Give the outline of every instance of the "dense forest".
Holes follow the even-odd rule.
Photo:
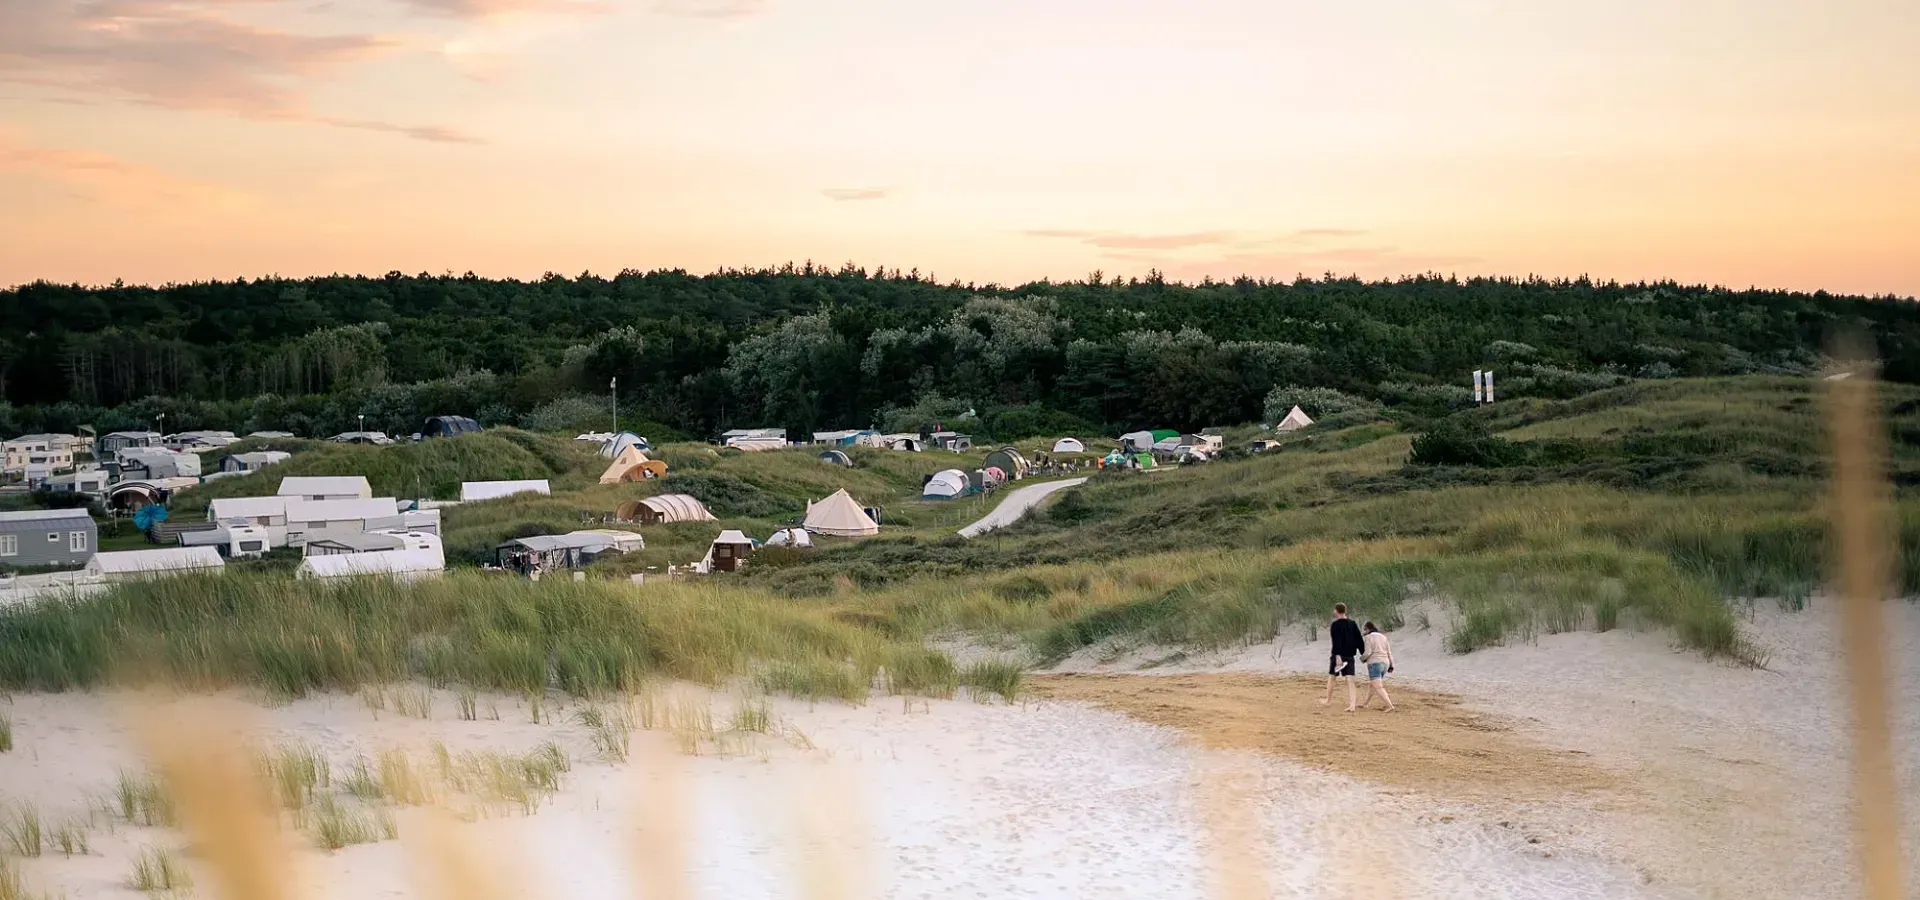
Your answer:
[[[942,422],[997,436],[1136,427],[1197,428],[1274,416],[1296,401],[1322,416],[1375,407],[1436,410],[1467,404],[1471,369],[1494,367],[1504,396],[1569,396],[1632,379],[1764,372],[1810,374],[1834,328],[1863,328],[1876,339],[1892,380],[1920,383],[1920,307],[1910,300],[1653,284],[1429,277],[1373,282],[1338,277],[1178,284],[1159,277],[1002,285],[938,284],[918,274],[810,265],[698,275],[675,271],[517,281],[445,275],[245,280],[150,287],[30,284],[0,292],[0,433],[145,427],[162,411],[169,429],[290,430],[309,435],[346,431],[364,414],[367,426],[407,435],[428,415],[450,413],[547,430],[607,428],[616,377],[623,424],[699,437],[737,426],[916,429]]]

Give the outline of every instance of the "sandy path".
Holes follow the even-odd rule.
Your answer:
[[[1010,493],[997,507],[981,519],[959,531],[960,537],[973,538],[997,528],[1013,524],[1048,497],[1060,490],[1084,484],[1088,479],[1080,477],[1019,488]]]
[[[1766,671],[1706,661],[1675,649],[1663,633],[1565,633],[1455,657],[1440,645],[1447,624],[1436,612],[1431,630],[1395,634],[1396,684],[1446,692],[1463,698],[1466,708],[1491,713],[1515,724],[1519,736],[1548,747],[1585,753],[1630,789],[1602,803],[1534,805],[1530,814],[1544,827],[1593,831],[1659,883],[1684,885],[1707,897],[1784,898],[1859,894],[1849,817],[1848,712],[1844,690],[1846,655],[1836,641],[1837,610],[1819,598],[1805,612],[1787,613],[1763,603],[1743,625],[1772,655]],[[1920,845],[1920,660],[1907,650],[1920,641],[1920,604],[1889,603],[1886,624],[1896,650],[1897,758],[1906,813],[1906,846]],[[1323,673],[1325,646],[1305,642],[1302,629],[1288,628],[1278,642],[1231,652],[1190,656],[1148,671],[1176,676],[1205,672]],[[1139,648],[1105,663],[1090,653],[1063,667],[1082,671],[1119,671],[1165,659],[1166,650]],[[1909,876],[1910,895],[1920,899],[1920,879]]]

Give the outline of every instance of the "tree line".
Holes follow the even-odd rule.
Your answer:
[[[28,284],[0,292],[0,432],[147,427],[163,411],[169,429],[205,427],[329,434],[357,425],[410,434],[426,415],[459,414],[546,430],[603,429],[612,423],[615,379],[624,422],[668,435],[707,436],[728,427],[781,426],[796,432],[872,425],[900,431],[955,423],[997,436],[1152,427],[1191,429],[1272,417],[1297,401],[1319,416],[1377,404],[1438,411],[1469,403],[1469,371],[1492,366],[1506,396],[1570,396],[1630,379],[1753,373],[1811,374],[1834,328],[1863,329],[1875,338],[1892,380],[1920,382],[1920,309],[1909,299],[1646,283],[1424,276],[1380,281],[1335,277],[1180,284],[1158,277],[999,285],[938,283],[915,272],[807,265],[695,275],[677,270],[515,280],[446,275],[241,280],[157,286]]]

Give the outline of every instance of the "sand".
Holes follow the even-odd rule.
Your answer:
[[[624,764],[595,759],[588,732],[551,703],[539,725],[519,698],[482,698],[480,721],[457,721],[453,695],[438,691],[430,720],[373,712],[355,696],[318,696],[276,706],[230,695],[260,740],[305,740],[337,766],[387,745],[525,751],[549,740],[566,745],[576,763],[562,790],[530,817],[507,811],[458,827],[515,897],[632,898],[636,870],[663,871],[634,851],[642,811],[670,808],[667,772],[683,773],[695,848],[683,866],[699,898],[799,898],[800,857],[840,847],[856,862],[841,874],[870,888],[836,895],[896,898],[1202,898],[1233,882],[1255,897],[1791,898],[1855,894],[1845,830],[1843,715],[1829,609],[1822,605],[1802,614],[1761,613],[1751,632],[1776,650],[1768,672],[1694,660],[1654,633],[1566,634],[1460,657],[1441,653],[1436,633],[1396,635],[1403,711],[1345,714],[1316,704],[1324,647],[1293,640],[1159,666],[1145,673],[1037,680],[1036,698],[1016,704],[876,698],[864,706],[775,702],[775,716],[807,740],[763,738],[732,756],[683,756],[667,734],[637,731],[635,758]],[[142,765],[121,719],[126,694],[17,695],[0,703],[15,723],[16,749],[0,756],[0,798],[33,805],[52,823],[85,812],[124,768]],[[305,848],[295,870],[310,897],[416,897],[418,820],[403,811],[399,839],[329,853]],[[81,900],[140,897],[124,881],[142,847],[181,845],[177,833],[123,825],[94,832],[89,856],[22,861],[29,887]],[[1904,659],[1900,687],[1908,810],[1915,805],[1916,666]],[[1904,646],[1920,635],[1920,609],[1900,607],[1891,626]],[[644,762],[646,749],[665,754],[669,770]],[[723,722],[730,695],[712,698]]]

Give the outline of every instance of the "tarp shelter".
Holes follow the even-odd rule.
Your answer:
[[[599,452],[602,457],[616,459],[629,448],[636,448],[643,452],[651,449],[650,443],[644,438],[630,432],[620,432],[607,438],[602,442]]]
[[[889,436],[882,439],[884,446],[888,449],[899,451],[920,452],[924,451],[924,443],[920,438],[911,436]]]
[[[852,497],[842,488],[820,502],[809,502],[804,524],[806,529],[819,534],[838,536],[865,536],[877,534],[880,527]]]
[[[838,450],[828,450],[818,455],[821,461],[847,468],[853,468],[854,464],[852,460],[845,452]]]
[[[425,420],[421,432],[422,438],[447,437],[479,432],[484,430],[475,420],[464,416],[435,416]]]
[[[526,493],[549,495],[551,491],[549,483],[546,479],[532,480],[473,482],[462,483],[460,500],[463,502],[490,500]]]
[[[1055,443],[1051,452],[1058,453],[1078,453],[1085,452],[1085,446],[1080,440],[1073,438],[1062,438]]]
[[[1278,432],[1285,432],[1297,430],[1310,426],[1315,422],[1296,404],[1280,422],[1276,424],[1274,430]]]
[[[769,547],[781,547],[810,548],[812,544],[811,536],[804,529],[798,528],[776,530],[763,545]]]
[[[742,532],[735,530],[724,530],[712,543],[704,563],[707,571],[738,571],[751,556],[754,548],[752,540]]]
[[[715,521],[716,519],[698,499],[686,494],[665,494],[622,503],[616,508],[615,517],[621,521],[649,524],[665,524],[683,522]]]
[[[1156,440],[1152,431],[1137,431],[1124,434],[1120,437],[1121,449],[1132,451],[1142,451],[1149,450]]]
[[[983,465],[988,468],[1000,468],[1009,479],[1018,480],[1025,476],[1029,468],[1027,460],[1013,446],[1005,446],[987,455]]]
[[[439,577],[445,570],[444,555],[437,549],[399,549],[376,552],[307,556],[295,570],[295,577],[301,579],[357,577],[387,577],[399,580]]]
[[[496,546],[496,559],[501,568],[515,570],[523,574],[577,568],[606,552],[625,553],[633,544],[624,537],[616,538],[597,530],[572,532],[568,534],[532,536],[509,541]]]
[[[922,497],[933,499],[949,499],[967,494],[971,488],[968,477],[963,471],[956,469],[942,471],[933,475],[923,487]]]
[[[1180,433],[1176,430],[1164,429],[1156,429],[1150,432],[1155,443],[1170,438],[1175,438],[1180,437]]]
[[[199,546],[144,550],[96,553],[88,563],[84,572],[90,577],[113,581],[198,572],[212,572],[222,570],[226,564],[215,547]]]

